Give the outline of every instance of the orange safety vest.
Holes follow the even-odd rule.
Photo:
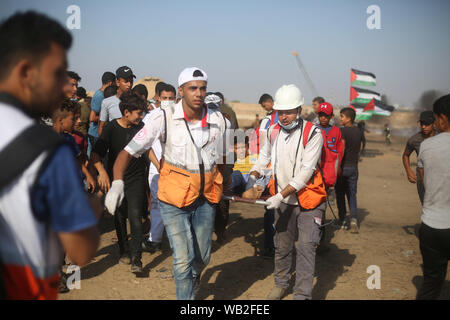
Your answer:
[[[164,113],[166,130],[163,138],[164,148],[164,154],[161,159],[160,174],[158,189],[158,200],[179,208],[187,207],[192,204],[202,195],[208,202],[216,204],[221,200],[223,188],[223,178],[215,161],[211,160],[217,157],[215,144],[221,140],[218,135],[224,135],[226,128],[226,122],[221,112],[210,109],[206,109],[205,117],[202,121],[202,126],[207,126],[209,131],[209,137],[208,141],[202,148],[198,148],[195,144],[191,133],[187,124],[186,119],[173,119],[174,112],[171,108],[161,109]],[[180,108],[182,104],[174,106]]]
[[[301,189],[297,192],[297,198],[300,206],[306,210],[310,210],[315,208],[321,204],[326,200],[326,190],[321,171],[319,166],[314,172],[310,180],[307,182],[305,187]],[[313,126],[312,122],[304,121],[306,123],[302,135],[302,142],[304,149],[309,139],[310,131]],[[272,175],[269,182],[267,187],[269,191],[272,196],[277,193],[277,186],[276,175]],[[268,135],[272,142],[277,138],[280,128],[277,124],[277,126],[270,127]]]

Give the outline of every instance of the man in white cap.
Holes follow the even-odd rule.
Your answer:
[[[222,172],[224,165],[217,165],[223,161],[226,122],[219,110],[207,108],[204,102],[207,85],[207,74],[199,68],[185,68],[178,78],[178,90],[182,100],[172,107],[155,109],[143,127],[118,156],[113,169],[114,180],[105,200],[105,205],[112,215],[124,197],[123,174],[131,158],[140,156],[151,147],[155,139],[160,139],[162,146],[162,155],[158,195],[160,203],[161,215],[173,252],[173,260],[177,299],[182,300],[194,299],[199,288],[201,272],[209,262],[216,206],[222,195]]]
[[[262,174],[270,161],[273,176],[271,192],[273,196],[267,200],[269,209],[275,209],[275,267],[274,274],[275,286],[269,294],[268,299],[282,299],[289,285],[294,247],[298,234],[298,240],[296,250],[296,280],[294,288],[294,299],[311,299],[315,264],[315,251],[320,239],[321,226],[325,208],[326,193],[320,172],[317,168],[321,153],[323,142],[321,131],[316,126],[300,117],[301,109],[304,99],[299,89],[294,85],[284,85],[276,92],[274,110],[278,110],[279,122],[271,126],[267,132],[267,137],[261,150],[257,161],[251,171],[247,189]]]

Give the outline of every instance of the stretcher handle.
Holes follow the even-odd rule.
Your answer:
[[[240,202],[245,203],[262,205],[266,206],[270,204],[266,201],[262,199],[250,199],[244,198],[237,196],[228,196],[224,195],[223,194],[222,199],[226,200],[230,200],[236,202]]]

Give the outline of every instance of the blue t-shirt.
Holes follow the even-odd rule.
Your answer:
[[[329,131],[332,129],[332,126],[330,125],[326,128],[319,125],[318,126],[319,128],[325,131],[325,132],[328,136]]]
[[[62,133],[62,135],[64,138],[69,144],[75,157],[77,158],[81,155],[81,151],[75,140],[73,136],[67,133]]]
[[[31,201],[35,214],[39,217],[46,220],[49,219],[52,227],[56,232],[74,232],[89,228],[97,224],[97,220],[93,211],[89,203],[80,180],[79,171],[73,155],[73,151],[70,146],[63,144],[53,154],[48,163],[42,172],[31,194]]]
[[[91,103],[91,110],[95,112],[98,116],[100,114],[101,106],[102,102],[104,98],[104,94],[100,89],[98,90],[97,90],[93,96]],[[98,123],[91,122],[89,127],[88,134],[94,137],[98,137]]]

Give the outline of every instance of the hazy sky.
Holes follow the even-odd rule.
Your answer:
[[[377,75],[377,86],[368,88],[387,95],[390,103],[412,106],[426,90],[433,89],[450,93],[450,1],[378,0],[339,1],[335,0],[298,1],[231,1],[190,1],[86,0],[20,1],[0,0],[0,19],[4,18],[19,10],[34,9],[47,14],[65,24],[68,17],[66,10],[69,5],[78,5],[81,10],[81,30],[71,30],[75,42],[69,53],[70,69],[79,73],[82,78],[80,85],[91,91],[99,88],[103,71],[113,71],[123,65],[131,66],[138,79],[145,76],[156,76],[176,86],[178,74],[184,67],[197,66],[205,70],[209,76],[208,90],[222,91],[228,100],[256,103],[262,93],[274,94],[281,85],[293,83],[299,86],[309,105],[313,96],[291,53],[298,52],[320,95],[335,104],[348,104],[350,67],[371,72]],[[381,10],[381,30],[369,30],[366,25],[368,5],[377,4]]]

